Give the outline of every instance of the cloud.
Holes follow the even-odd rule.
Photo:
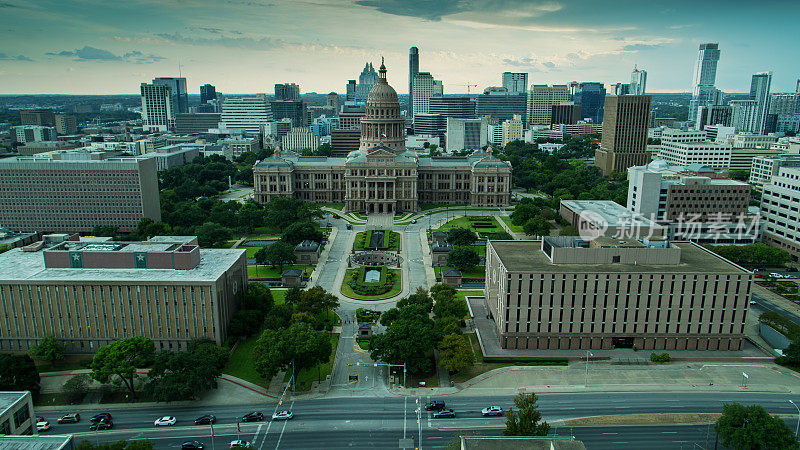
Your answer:
[[[663,44],[646,44],[639,43],[635,44],[629,44],[622,47],[622,51],[633,51],[652,50],[657,49],[663,47]]]
[[[26,56],[22,55],[12,56],[14,55],[8,55],[4,53],[0,53],[0,61],[29,61],[27,62],[33,61],[32,59]]]
[[[115,54],[107,50],[97,48],[85,45],[82,49],[66,50],[58,52],[47,52],[45,55],[67,57],[73,57],[75,61],[122,61],[140,64],[158,62],[167,58],[152,54],[145,54],[136,50],[127,52],[121,56]]]
[[[4,2],[0,2],[0,8],[16,8],[19,6],[10,3]]]
[[[387,14],[416,17],[428,20],[438,21],[447,16],[464,13],[477,13],[489,22],[495,22],[492,17],[501,16],[512,18],[521,19],[538,17],[544,14],[562,9],[561,4],[551,1],[509,0],[473,0],[469,1],[457,0],[356,0],[357,5],[373,8]]]
[[[283,39],[266,36],[261,37],[233,36],[195,37],[174,33],[161,33],[156,36],[168,43],[207,47],[214,46],[252,50],[260,50],[265,51],[278,50],[298,52],[324,52],[355,55],[362,57],[369,55],[366,49],[361,47],[305,42],[291,42]]]

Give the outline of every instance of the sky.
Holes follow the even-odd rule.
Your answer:
[[[303,92],[344,92],[347,79],[356,79],[368,60],[377,67],[384,56],[390,82],[402,95],[408,91],[408,47],[420,48],[420,69],[443,81],[445,94],[466,93],[468,83],[473,91],[501,84],[501,72],[529,72],[529,84],[562,84],[573,81],[629,82],[634,65],[648,71],[647,92],[689,92],[699,43],[719,41],[721,52],[716,86],[726,92],[748,92],[752,73],[773,70],[772,92],[793,92],[800,74],[800,48],[791,36],[800,14],[794,1],[686,0],[395,0],[0,0],[0,94],[139,94],[139,84],[158,76],[186,76],[190,94],[198,94],[200,84],[211,83],[222,93],[272,93],[276,82],[296,82]]]

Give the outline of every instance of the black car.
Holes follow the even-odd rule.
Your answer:
[[[111,414],[107,412],[97,414],[90,419],[90,422],[94,423],[102,421],[108,421],[112,420],[112,418]]]
[[[199,425],[203,425],[212,424],[216,423],[216,418],[213,414],[208,414],[195,419],[195,424]]]
[[[89,429],[91,431],[96,431],[105,430],[113,428],[113,422],[110,420],[103,420],[98,422],[90,424]]]
[[[426,411],[437,411],[441,410],[445,408],[445,402],[443,401],[432,401],[424,405]]]
[[[181,450],[200,450],[204,449],[204,444],[198,441],[187,441],[181,444]]]
[[[452,409],[443,409],[433,413],[432,417],[435,418],[455,418],[456,415],[454,410]]]
[[[57,420],[57,423],[62,424],[76,423],[80,421],[80,414],[78,413],[70,413],[72,414],[67,414],[61,417]]]
[[[352,225],[349,223],[346,224],[346,229],[348,230],[352,230]]]
[[[242,422],[248,422],[263,421],[264,419],[264,414],[261,412],[254,411],[245,415],[241,418]]]

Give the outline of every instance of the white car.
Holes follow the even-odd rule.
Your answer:
[[[782,274],[778,273],[770,273],[770,277],[771,276],[775,278],[783,278],[784,276]]]
[[[234,448],[245,447],[250,447],[251,445],[249,441],[243,440],[234,440],[230,442],[230,444],[229,448],[234,449]]]
[[[501,407],[497,406],[491,406],[486,408],[482,409],[482,415],[485,416],[499,416],[503,414],[503,410]]]
[[[753,300],[750,300],[749,303],[751,305],[756,305],[758,304],[757,301]]]
[[[50,430],[51,426],[51,424],[47,421],[38,421],[36,424],[37,432],[40,432]]]
[[[175,425],[177,419],[173,416],[165,416],[155,420],[154,425],[155,426],[170,426]]]
[[[280,411],[276,412],[272,415],[272,419],[275,420],[287,420],[292,419],[293,415],[294,414],[290,411],[286,410],[284,411]]]

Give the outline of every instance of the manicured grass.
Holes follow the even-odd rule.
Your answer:
[[[274,305],[279,305],[284,303],[285,301],[286,290],[281,290],[271,289],[271,293],[273,297]]]
[[[478,296],[483,297],[485,293],[481,290],[457,290],[456,294],[456,298],[458,298],[466,302],[466,297],[468,296],[473,297]],[[469,312],[465,318],[469,318]]]
[[[320,380],[324,380],[327,376],[331,374],[334,361],[338,345],[339,336],[338,332],[330,335],[332,347],[332,351],[327,362],[318,365],[308,369],[301,370],[297,375],[296,389],[299,391],[303,391],[310,390],[313,382]],[[287,371],[284,382],[288,382],[291,375],[291,371]]]
[[[452,220],[444,224],[436,230],[445,231],[455,227],[466,228],[476,232],[476,223],[492,223],[492,227],[483,227],[477,228],[477,231],[485,233],[496,232],[501,232],[505,231],[499,224],[493,216],[488,216],[482,221],[469,220],[469,217],[476,217],[474,216],[469,216],[465,217],[460,217]]]
[[[341,291],[344,295],[355,299],[368,300],[380,300],[392,297],[398,294],[402,291],[402,271],[399,269],[387,269],[395,273],[395,281],[391,290],[385,294],[369,296],[357,294],[347,285],[346,280],[348,280],[352,273],[356,269],[348,269],[345,274],[344,281],[341,287]]]
[[[359,346],[362,350],[369,351],[371,339],[367,338],[360,338],[356,339],[356,341]]]
[[[279,235],[281,231],[278,227],[274,226],[264,226],[262,227],[257,227],[253,229],[253,234],[257,234],[268,235],[272,236]]]
[[[277,265],[274,269],[268,265],[248,265],[248,278],[273,278],[282,276]],[[313,271],[314,266],[302,265],[284,265],[283,270],[295,269],[304,270],[309,274]]]
[[[473,248],[481,259],[485,259],[486,253],[486,246],[484,245],[471,245],[473,246],[468,246],[472,248]]]
[[[254,258],[256,253],[262,248],[260,247],[239,247],[246,249],[246,254],[247,258]]]
[[[378,250],[394,251],[398,250],[400,239],[399,233],[387,230],[379,230],[384,232],[384,247],[379,247]],[[364,247],[369,245],[370,240],[373,230],[368,230],[366,231],[357,233],[353,245],[353,250],[358,251],[373,249],[373,247]]]
[[[34,406],[56,406],[67,405],[71,404],[67,400],[67,395],[59,392],[55,393],[43,393],[33,396],[33,402]],[[41,413],[36,415],[42,415]],[[52,422],[56,422],[53,419]]]
[[[344,209],[345,205],[344,203],[324,203],[320,205],[322,206],[341,211]]]
[[[240,341],[234,352],[231,353],[227,366],[223,369],[223,373],[232,375],[268,389],[271,380],[263,378],[256,372],[253,361],[253,350],[257,342],[259,334]]]
[[[419,205],[420,212],[421,211],[426,211],[437,208],[443,208],[447,206],[447,204],[441,203],[439,204],[423,204]]]
[[[236,240],[230,240],[219,246],[219,248],[224,248],[228,249],[233,247],[232,246],[238,241]]]
[[[54,366],[49,363],[37,364],[36,367],[38,372],[42,373],[60,371],[68,371],[84,369],[87,368],[79,362],[72,362],[70,363],[56,363]]]
[[[524,233],[523,227],[522,226],[514,225],[510,217],[506,216],[501,216],[500,219],[503,220],[512,232],[515,232]]]
[[[462,277],[467,278],[485,278],[485,266],[481,265],[473,267],[473,269],[467,272],[462,272]],[[453,267],[449,266],[437,266],[433,269],[438,278],[443,270],[458,270]]]

